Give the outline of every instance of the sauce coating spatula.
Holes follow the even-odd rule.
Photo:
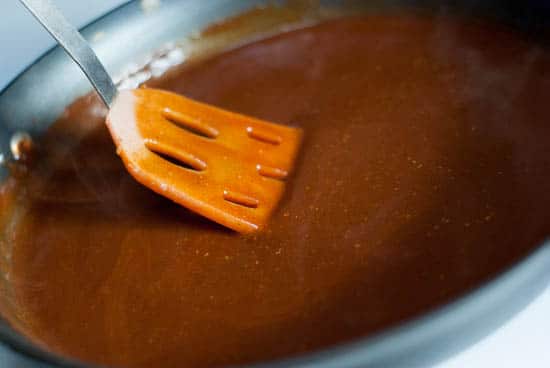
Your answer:
[[[239,232],[248,233],[256,231],[264,227],[283,193],[286,179],[293,166],[303,134],[300,129],[287,127],[231,112],[195,101],[179,95],[165,91],[145,88],[140,89],[119,91],[91,48],[80,34],[65,18],[50,0],[20,0],[58,42],[80,67],[110,110],[106,122],[117,148],[117,152],[129,173],[141,184],[185,207],[203,216]]]

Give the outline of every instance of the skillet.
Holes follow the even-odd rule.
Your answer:
[[[267,367],[349,367],[380,366],[421,366],[441,360],[482,338],[509,318],[523,307],[546,286],[550,277],[550,243],[546,242],[537,247],[533,252],[497,277],[460,298],[412,321],[368,338],[308,355],[265,365]],[[190,0],[164,0],[160,8],[144,14],[139,1],[133,1],[115,10],[86,27],[84,32],[112,74],[117,75],[131,62],[140,59],[163,44],[184,39],[197,29],[201,29],[213,22],[242,12],[267,2],[251,0],[235,1],[214,0],[206,2]],[[10,157],[9,141],[15,132],[23,130],[36,137],[43,133],[70,102],[89,91],[89,86],[78,70],[59,49],[54,48],[17,77],[0,95],[0,151],[6,158]],[[457,6],[443,2],[388,1],[384,2],[324,1],[322,5],[368,12],[387,11],[395,7],[420,7],[430,11],[461,14],[465,16],[488,17],[507,24],[543,42],[547,39],[545,19],[550,10],[542,1],[511,2],[493,1],[466,1]],[[28,356],[37,367],[43,362],[53,366],[90,367],[55,356],[35,346],[4,321],[0,325],[0,341],[23,356]],[[0,244],[3,261],[10,246],[2,236]],[[9,304],[9,295],[4,284],[1,288],[3,304]],[[7,170],[0,166],[0,181],[6,178]],[[109,36],[101,38],[95,37],[99,31]],[[141,42],[130,42],[137,34]],[[3,276],[2,283],[8,282]]]

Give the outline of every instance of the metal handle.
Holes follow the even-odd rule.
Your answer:
[[[75,27],[73,27],[56,6],[49,0],[19,0],[55,39],[78,65],[92,84],[105,104],[110,107],[117,94],[117,89],[113,81],[96,55],[89,45]]]

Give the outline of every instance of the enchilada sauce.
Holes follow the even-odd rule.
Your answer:
[[[285,197],[265,232],[249,237],[226,230],[141,187],[125,172],[104,125],[105,111],[98,99],[88,96],[74,102],[38,143],[38,159],[18,186],[25,199],[16,225],[8,235],[13,247],[11,279],[19,324],[34,341],[57,353],[91,362],[124,367],[207,367],[269,360],[308,352],[370,334],[425,312],[485,281],[539,244],[550,232],[550,126],[547,115],[550,98],[550,60],[548,52],[505,29],[453,19],[406,16],[370,16],[332,20],[258,41],[198,62],[187,63],[147,83],[228,109],[304,129],[304,145]]]

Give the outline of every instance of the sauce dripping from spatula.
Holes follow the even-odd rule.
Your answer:
[[[191,100],[182,96],[161,90],[145,89],[118,91],[109,75],[91,48],[79,33],[64,17],[50,0],[20,0],[50,33],[81,68],[110,110],[106,122],[121,158],[130,174],[143,185],[185,207],[224,226],[243,233],[254,232],[264,227],[281,197],[284,190],[284,180],[291,171],[301,141],[302,133],[300,129],[283,126],[227,111]]]

